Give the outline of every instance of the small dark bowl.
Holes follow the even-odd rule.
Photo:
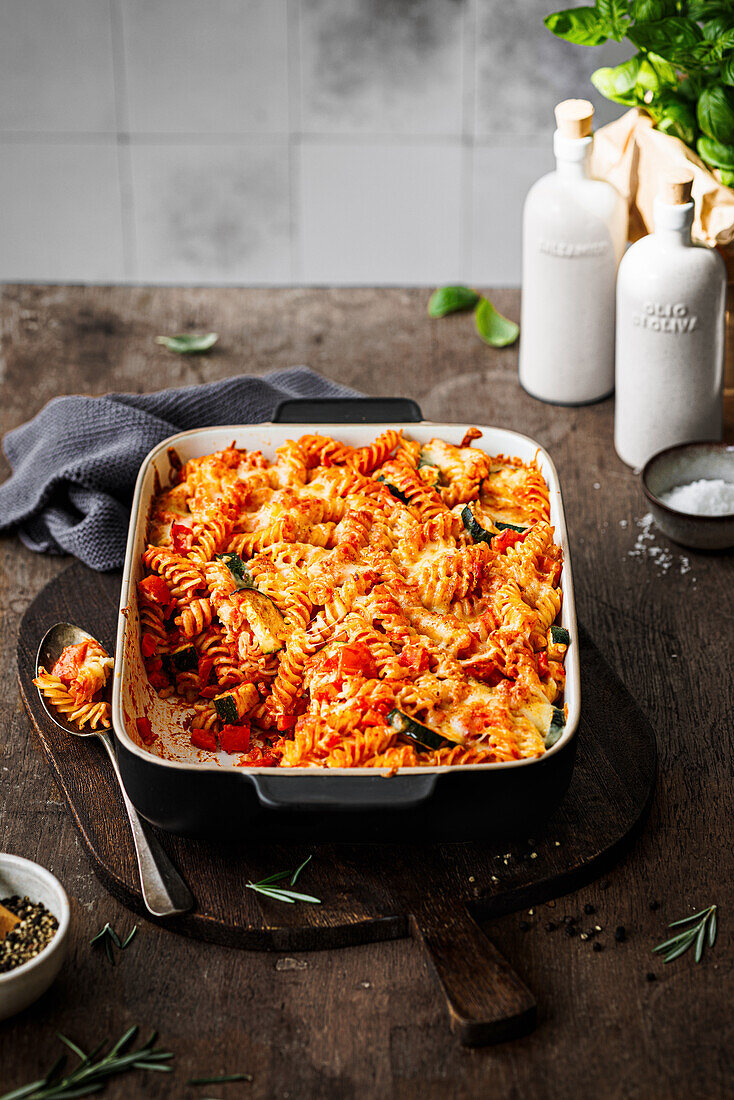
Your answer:
[[[661,451],[648,460],[641,473],[641,484],[656,523],[664,533],[676,542],[690,548],[709,550],[725,550],[734,546],[734,512],[716,516],[696,515],[674,509],[660,500],[660,495],[679,485],[687,484],[700,479],[719,479],[734,484],[734,446],[719,442],[701,442],[676,445]]]

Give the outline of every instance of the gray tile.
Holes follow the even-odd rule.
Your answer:
[[[56,131],[80,132],[89,131],[112,132],[116,129],[109,0],[5,0],[0,6],[0,130],[33,132]]]
[[[290,281],[290,223],[287,144],[283,141],[277,145],[255,145],[133,144],[130,149],[133,185],[133,202],[137,260],[136,276],[140,281],[207,283],[282,283]]]
[[[480,134],[507,135],[513,133],[524,135],[548,133],[554,129],[553,107],[565,98],[590,98],[597,110],[597,126],[617,117],[622,108],[603,99],[592,86],[588,77],[597,68],[623,60],[634,52],[631,47],[612,44],[593,48],[570,44],[552,35],[543,24],[543,17],[557,8],[582,6],[585,0],[554,4],[548,0],[526,0],[509,4],[504,0],[479,0],[477,31],[477,86],[476,131]]]
[[[476,284],[487,286],[512,286],[520,284],[521,270],[522,210],[526,194],[534,182],[555,166],[550,139],[545,143],[481,146],[474,150],[470,281]]]
[[[116,281],[125,278],[116,146],[113,142],[91,145],[67,144],[24,144],[15,142],[0,146],[0,280],[71,281]]]
[[[303,278],[305,282],[368,284],[429,284],[457,279],[460,265],[462,148],[458,145],[426,145],[404,146],[372,144],[362,146],[309,142],[301,147],[301,181],[300,224]]]
[[[301,0],[302,130],[324,134],[353,132],[435,134],[459,134],[462,126],[462,24],[466,0]]]
[[[134,133],[209,133],[284,132],[288,129],[286,0],[154,0],[121,0],[130,130]]]

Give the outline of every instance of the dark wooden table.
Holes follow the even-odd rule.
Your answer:
[[[59,875],[73,901],[71,953],[61,979],[38,1005],[0,1027],[0,1084],[7,1089],[38,1076],[57,1056],[56,1029],[89,1046],[136,1023],[160,1030],[165,1046],[175,1052],[175,1074],[128,1077],[111,1082],[109,1097],[460,1097],[724,1097],[734,1090],[733,1054],[734,771],[731,646],[734,635],[733,557],[686,552],[638,526],[646,510],[637,480],[617,459],[612,446],[612,401],[581,409],[554,408],[529,399],[518,386],[516,349],[488,350],[475,336],[469,316],[429,321],[424,290],[273,290],[6,287],[2,295],[0,432],[22,423],[58,393],[151,390],[302,363],[370,394],[406,395],[419,400],[426,418],[493,423],[531,434],[549,449],[560,471],[568,516],[579,615],[651,720],[658,733],[661,767],[656,799],[645,833],[625,860],[605,880],[532,913],[509,916],[491,925],[491,936],[539,998],[540,1022],[534,1035],[502,1046],[470,1051],[459,1047],[449,1031],[442,1001],[416,948],[409,940],[299,956],[295,961],[192,942],[143,922],[136,940],[114,969],[87,942],[107,919],[122,932],[134,922],[95,880],[31,733],[15,684],[15,642],[18,620],[30,600],[68,561],[29,553],[15,538],[0,538],[1,681],[6,718],[0,733],[0,849],[37,859]],[[651,952],[669,922],[712,903],[720,907],[719,942],[698,966],[688,954],[665,968]],[[218,346],[205,357],[175,357],[154,343],[153,336],[189,328],[218,331]],[[604,950],[544,926],[593,904]],[[184,1084],[191,1075],[236,1070],[253,1073],[253,1083],[193,1089]],[[497,307],[515,318],[520,307],[516,290],[492,292]],[[612,932],[622,924],[627,942],[616,943]]]

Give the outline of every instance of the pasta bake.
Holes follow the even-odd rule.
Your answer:
[[[190,742],[204,754],[224,751],[242,766],[388,768],[489,763],[540,757],[564,730],[564,658],[570,635],[560,626],[562,553],[551,526],[548,489],[537,463],[483,452],[475,443],[482,433],[472,428],[458,447],[438,438],[423,445],[390,428],[365,447],[353,447],[324,435],[304,435],[277,448],[275,460],[235,446],[182,464],[172,450],[170,481],[152,500],[139,594],[142,655],[149,681],[160,696],[188,709]],[[156,738],[146,718],[137,724],[145,742]]]

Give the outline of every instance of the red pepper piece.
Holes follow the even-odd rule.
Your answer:
[[[152,575],[139,582],[138,586],[140,594],[146,599],[153,603],[165,607],[173,602],[170,590],[166,582],[162,577],[156,575]]]
[[[171,537],[174,550],[180,554],[185,554],[191,549],[193,541],[193,531],[187,524],[179,523],[174,520],[171,526]]]
[[[158,735],[153,731],[150,720],[146,717],[137,717],[136,722],[137,730],[142,741],[147,745],[151,744],[157,739]]]
[[[497,552],[502,552],[522,541],[526,538],[530,528],[522,532],[513,531],[508,528],[492,538],[491,543],[491,548]]]
[[[250,739],[250,728],[249,723],[243,723],[238,725],[232,724],[228,724],[223,726],[219,734],[219,739],[222,749],[228,753],[245,752],[249,751]]]
[[[429,666],[430,657],[426,648],[418,644],[409,644],[404,647],[398,658],[398,663],[402,666],[409,669],[415,673],[419,674],[427,670]]]
[[[210,751],[216,751],[216,736],[212,731],[198,728],[191,730],[190,736],[191,744],[198,748]]]

